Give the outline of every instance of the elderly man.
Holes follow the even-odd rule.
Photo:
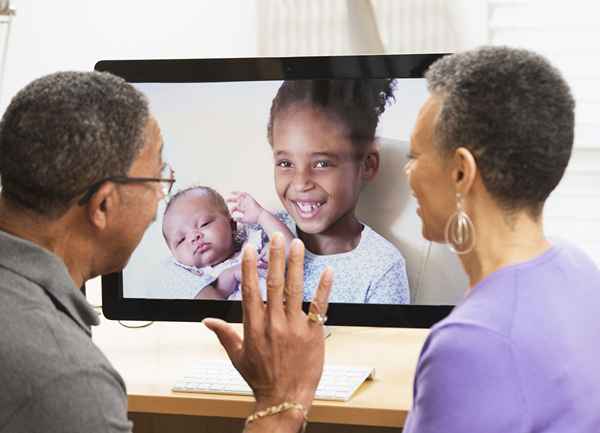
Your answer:
[[[162,142],[159,126],[150,113],[145,97],[126,82],[109,74],[68,72],[50,75],[34,81],[17,94],[8,107],[0,124],[0,173],[2,184],[0,199],[0,424],[1,432],[127,432],[132,429],[127,417],[127,399],[123,380],[90,338],[91,328],[99,320],[79,289],[88,279],[121,269],[155,217],[157,205],[174,183],[173,172],[161,158]],[[298,431],[302,426],[321,373],[324,345],[319,320],[326,310],[331,281],[331,273],[325,273],[313,306],[319,310],[307,316],[301,311],[302,278],[291,271],[286,304],[283,300],[285,256],[281,238],[275,235],[270,253],[273,268],[268,277],[268,305],[261,302],[251,270],[257,258],[247,251],[244,260],[244,292],[245,336],[244,341],[218,321],[207,322],[227,345],[229,354],[255,392],[257,412],[247,425],[247,431]],[[295,269],[302,269],[303,247],[297,240],[291,248],[289,259]],[[315,366],[308,375],[302,366],[308,363]],[[264,417],[265,409],[276,415]]]

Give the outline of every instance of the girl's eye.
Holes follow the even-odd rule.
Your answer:
[[[330,162],[326,160],[320,160],[322,161],[317,161],[315,164],[315,168],[326,168],[331,166]]]
[[[178,246],[183,243],[183,242],[185,239],[186,238],[181,238],[176,242],[176,246]]]
[[[212,222],[212,220],[208,220],[210,221],[207,221],[200,225],[200,227],[204,227],[208,225]]]
[[[286,168],[290,168],[292,164],[291,163],[290,161],[286,160],[280,160],[282,161],[278,161],[276,164],[277,167]]]
[[[408,153],[406,156],[409,161],[415,160],[416,159],[416,155],[412,153]]]

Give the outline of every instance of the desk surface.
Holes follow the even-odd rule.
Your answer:
[[[203,394],[173,393],[171,387],[193,364],[196,359],[226,359],[226,355],[213,334],[200,323],[175,323],[157,322],[146,328],[130,329],[121,326],[116,322],[102,318],[102,324],[93,330],[93,339],[125,379],[128,391],[130,412],[236,418],[244,418],[252,411],[253,401],[252,397]],[[373,366],[376,371],[375,380],[365,382],[348,403],[315,400],[309,417],[312,422],[390,427],[402,427],[412,401],[412,382],[419,352],[429,330],[349,327],[332,327],[333,333],[326,341],[326,362],[337,364]]]

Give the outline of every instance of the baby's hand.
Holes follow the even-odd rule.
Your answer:
[[[247,224],[257,224],[261,215],[264,210],[262,206],[256,202],[250,194],[243,192],[234,191],[231,196],[226,200],[231,206],[230,211],[234,220]]]

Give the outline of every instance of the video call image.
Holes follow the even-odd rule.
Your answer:
[[[306,243],[304,300],[309,301],[316,290],[321,272],[329,265],[334,269],[334,281],[330,302],[341,303],[408,304],[415,299],[414,287],[417,283],[411,269],[420,266],[413,257],[422,255],[421,227],[404,173],[410,135],[420,107],[428,95],[424,79],[317,80],[192,83],[139,83],[134,85],[145,93],[161,128],[164,143],[163,158],[175,171],[176,182],[170,196],[159,204],[156,220],[149,228],[123,273],[123,294],[125,298],[241,300],[241,247],[247,243],[257,250],[261,295],[265,297],[269,242],[274,232],[282,232],[287,246],[293,238],[300,237]]]

